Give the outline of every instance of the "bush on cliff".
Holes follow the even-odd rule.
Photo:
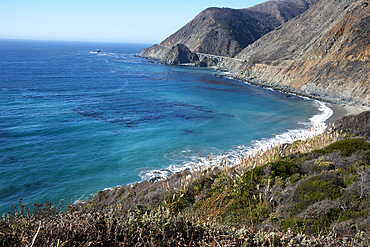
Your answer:
[[[100,192],[92,200],[69,206],[68,211],[60,211],[54,204],[36,205],[34,211],[23,205],[15,207],[12,215],[5,215],[0,222],[0,246],[30,246],[34,239],[34,246],[74,246],[79,245],[102,246],[166,246],[187,245],[256,246],[275,245],[280,246],[295,245],[336,245],[351,246],[361,244],[369,244],[370,228],[369,212],[370,208],[370,187],[367,182],[370,178],[370,149],[367,142],[360,139],[348,139],[333,143],[325,148],[306,153],[291,153],[251,169],[250,166],[208,168],[191,173],[187,171],[174,175],[165,181],[147,182]],[[291,148],[297,148],[305,142],[294,143]]]

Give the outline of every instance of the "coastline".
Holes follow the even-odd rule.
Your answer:
[[[197,155],[193,156],[190,161],[185,161],[181,163],[171,165],[163,169],[145,170],[140,175],[142,181],[146,181],[156,179],[158,178],[165,179],[182,171],[189,171],[193,169],[195,164],[200,167],[217,167],[222,160],[228,160],[230,166],[238,165],[240,161],[240,157],[245,157],[252,156],[261,151],[263,152],[274,146],[282,144],[290,144],[295,141],[305,139],[325,132],[328,125],[326,121],[333,116],[334,111],[326,102],[315,99],[312,99],[299,95],[295,95],[301,98],[305,98],[313,102],[317,106],[319,113],[309,118],[309,123],[304,127],[293,129],[287,129],[285,132],[279,133],[272,137],[267,137],[260,139],[253,140],[251,144],[242,144],[216,154],[208,154],[208,157],[201,157]],[[296,94],[278,91],[281,93],[288,94]],[[342,116],[341,111],[339,114],[335,114],[335,116]],[[232,81],[236,78],[229,77]],[[249,84],[253,86],[258,86],[253,84]]]
[[[310,117],[311,125],[308,129],[288,129],[286,132],[279,134],[272,138],[264,138],[260,140],[255,140],[252,145],[239,146],[235,149],[241,152],[236,154],[230,150],[215,156],[199,157],[191,162],[179,164],[174,164],[166,168],[159,170],[152,170],[144,176],[140,182],[123,185],[107,188],[94,194],[92,200],[100,207],[106,206],[120,196],[120,198],[126,199],[130,196],[123,196],[125,193],[131,195],[129,191],[146,190],[145,197],[149,200],[153,200],[151,191],[155,191],[152,187],[161,188],[163,193],[170,191],[179,191],[180,186],[187,186],[193,179],[202,174],[203,168],[212,168],[211,171],[218,167],[225,167],[229,169],[240,164],[241,157],[253,157],[259,153],[265,154],[267,149],[276,145],[283,147],[295,141],[305,139],[325,132],[330,125],[343,116],[359,114],[359,113],[370,110],[370,107],[351,105],[343,105],[329,103],[321,100],[307,98],[313,100],[318,106],[319,114]],[[138,198],[143,198],[139,196],[133,198],[130,203],[133,205],[140,202]],[[289,94],[291,92],[282,92]],[[160,200],[164,201],[164,197]]]
[[[274,137],[270,138],[264,138],[260,140],[256,140],[250,145],[242,145],[238,146],[234,149],[231,149],[217,155],[213,156],[211,160],[203,157],[195,157],[189,162],[185,162],[178,164],[173,164],[168,167],[161,169],[147,170],[140,174],[142,181],[145,181],[160,177],[163,178],[167,178],[183,170],[191,170],[194,164],[213,166],[219,163],[220,160],[227,159],[231,164],[235,165],[238,161],[240,156],[247,156],[276,144],[289,143],[325,132],[327,128],[334,124],[335,121],[343,116],[358,114],[362,112],[370,110],[370,107],[355,105],[351,105],[354,103],[335,102],[319,97],[315,97],[296,90],[290,87],[275,85],[258,80],[247,80],[236,75],[234,72],[227,69],[223,69],[218,66],[208,67],[209,68],[221,72],[221,77],[226,77],[232,80],[236,80],[241,82],[259,87],[266,88],[271,90],[312,100],[317,102],[320,113],[310,118],[311,124],[307,129],[288,129],[286,132],[278,134]],[[141,58],[148,59],[146,56]],[[158,60],[157,58],[151,57],[153,59]]]
[[[120,185],[113,187],[106,188],[91,195],[92,197],[84,201],[94,202],[98,208],[103,208],[119,200],[127,200],[125,204],[127,208],[136,204],[142,204],[143,202],[154,203],[165,200],[165,196],[168,191],[176,191],[188,184],[201,173],[203,167],[215,167],[221,164],[225,167],[231,167],[239,162],[242,153],[245,157],[254,155],[258,152],[277,144],[291,143],[296,140],[301,136],[303,138],[324,132],[326,128],[331,126],[336,120],[343,116],[361,113],[370,109],[370,107],[351,105],[338,104],[325,102],[324,100],[300,95],[288,90],[281,90],[271,87],[249,83],[249,84],[259,87],[265,87],[275,91],[279,91],[282,93],[294,95],[314,101],[318,106],[319,113],[310,118],[311,123],[310,127],[297,129],[290,129],[271,138],[265,138],[260,140],[256,140],[250,145],[241,145],[232,150],[227,150],[219,155],[208,157],[202,157],[196,156],[192,161],[178,164],[173,164],[168,167],[158,170],[146,170],[140,175],[141,181],[135,183]],[[132,196],[141,191],[141,196]],[[233,80],[238,80],[237,78],[227,77]],[[315,126],[323,126],[317,130]],[[74,203],[79,203],[79,200]]]
[[[370,110],[370,107],[363,106],[349,105],[344,105],[335,104],[327,106],[332,109],[333,113],[325,122],[327,126],[333,125],[336,120],[344,116],[351,115],[356,115],[363,112],[368,111]]]
[[[281,85],[274,85],[266,82],[253,80],[247,80],[236,75],[228,70],[222,70],[219,68],[213,68],[223,73],[222,75],[235,80],[241,81],[248,84],[253,85],[260,87],[264,87],[272,90],[288,94],[295,95],[299,97],[308,98],[324,104],[332,110],[332,115],[322,122],[328,127],[332,126],[336,120],[344,116],[351,115],[356,115],[366,111],[370,111],[370,106],[357,105],[352,102],[344,103],[346,102],[336,102],[332,100],[320,97],[316,97],[300,92],[293,88]]]
[[[168,191],[172,188],[175,190],[181,187],[182,183],[187,184],[205,167],[216,167],[220,165],[226,167],[232,167],[236,165],[240,162],[240,153],[233,157],[233,153],[228,151],[228,154],[223,153],[212,157],[199,157],[191,162],[179,164],[174,164],[166,168],[159,170],[152,170],[142,178],[140,182],[106,188],[92,195],[95,202],[101,206],[105,204],[114,197],[121,193],[125,193],[136,188],[144,188],[152,186],[156,187],[161,187],[161,183],[154,183],[160,181],[171,181],[170,184],[176,182],[168,187]],[[279,134],[272,138],[257,140],[251,145],[245,146],[238,146],[237,149],[243,153],[245,157],[251,157],[260,152],[266,152],[267,149],[277,144],[282,145],[292,143],[297,140],[299,140],[322,133],[339,118],[349,115],[355,115],[370,110],[370,107],[351,105],[344,105],[332,104],[315,99],[311,99],[319,104],[318,108],[320,113],[310,118],[312,125],[309,129],[291,129],[286,132]],[[323,122],[326,126],[322,128]],[[81,202],[77,200],[75,203]],[[223,163],[225,161],[230,163]]]

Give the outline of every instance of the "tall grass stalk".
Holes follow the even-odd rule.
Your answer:
[[[229,170],[245,170],[245,168],[254,168],[270,162],[274,162],[282,157],[297,153],[305,153],[310,152],[316,149],[321,149],[337,141],[344,139],[346,135],[334,130],[332,127],[320,134],[314,134],[313,136],[305,135],[301,135],[299,140],[294,141],[292,144],[283,144],[277,143],[264,150],[252,151],[248,154],[242,157],[239,157],[233,161],[227,158],[219,157],[214,158],[207,155],[207,159],[203,157],[201,162],[193,165],[192,171],[200,176],[206,171],[210,170],[217,166],[227,172]],[[292,136],[292,141],[298,138],[296,136]],[[309,132],[314,132],[310,128]]]

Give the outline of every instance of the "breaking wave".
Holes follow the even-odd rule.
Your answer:
[[[172,164],[164,169],[144,169],[140,171],[140,177],[144,180],[159,178],[165,178],[175,173],[185,170],[192,170],[196,166],[217,166],[223,160],[227,159],[230,163],[231,166],[239,163],[240,157],[244,157],[260,151],[264,151],[274,145],[286,143],[292,143],[297,140],[305,139],[323,133],[327,127],[325,121],[334,113],[324,102],[314,101],[314,103],[318,108],[318,114],[310,118],[308,123],[301,123],[306,127],[295,129],[289,129],[285,132],[277,135],[272,138],[264,138],[259,140],[255,140],[249,145],[242,145],[236,146],[230,150],[222,151],[217,154],[212,154],[207,157],[201,157],[197,152],[189,150],[184,150],[183,153],[190,153],[191,155],[187,156],[188,161],[185,161],[178,164]]]

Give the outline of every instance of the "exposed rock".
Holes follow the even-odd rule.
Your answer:
[[[205,65],[209,67],[216,66],[218,65],[219,61],[217,59],[213,58],[204,57],[204,59],[202,61]]]
[[[344,133],[349,133],[356,136],[365,136],[370,137],[370,111],[366,111],[357,115],[354,115],[344,116],[339,119],[335,121],[334,126],[336,129]]]
[[[141,57],[147,58],[160,60],[171,48],[162,46],[157,44],[145,49],[143,49],[139,55]]]
[[[301,14],[307,10],[312,6],[320,0],[292,0],[286,1],[267,1],[263,3],[257,5],[250,8],[249,9],[254,11],[268,14],[272,16],[282,24],[297,16]]]
[[[229,71],[234,78],[269,87],[335,103],[349,103],[363,105],[370,105],[370,96],[369,92],[370,80],[370,21],[370,8],[367,0],[322,0],[315,5],[316,1],[290,0],[288,1],[271,1],[246,9],[241,10],[210,8],[202,12],[184,27],[160,44],[144,50],[140,56],[160,59],[174,44],[183,43],[192,51],[198,53],[203,65],[214,66]],[[223,55],[224,59],[214,59],[206,58],[202,53]],[[242,47],[246,47],[239,54],[238,52]]]
[[[292,20],[266,35],[252,45],[248,47],[237,56],[242,59],[259,61],[288,60],[320,60],[327,58],[347,59],[352,56],[359,57],[355,52],[346,53],[349,51],[345,49],[358,42],[365,43],[366,39],[359,39],[368,32],[368,15],[369,11],[361,7],[360,1],[354,0],[341,0],[337,1],[331,0],[323,0],[300,16]],[[362,50],[356,49],[357,52]],[[361,37],[358,37],[361,32]]]
[[[370,97],[368,93],[370,78],[367,76],[370,72],[370,8],[363,5],[362,1],[352,0],[323,0],[299,16],[286,23],[277,29],[267,34],[257,41],[243,50],[236,58],[246,61],[245,63],[237,61],[226,61],[219,65],[232,72],[240,79],[256,81],[273,86],[290,88],[289,90],[312,97],[336,103],[370,104]]]
[[[199,59],[197,55],[189,50],[184,44],[178,44],[174,46],[168,51],[167,51],[161,59],[160,62],[164,64],[172,65],[176,65],[190,63],[194,63],[198,61],[199,61]]]
[[[155,45],[148,50],[144,50],[139,56],[159,59],[158,54],[165,54],[161,50],[165,47],[172,47],[177,44],[185,44],[192,52],[203,53],[226,56],[230,57],[235,55],[247,46],[257,40],[263,35],[307,10],[311,6],[319,0],[283,0],[281,1],[268,1],[247,9],[213,8],[209,8],[203,11],[178,31],[163,41],[160,45]]]
[[[194,65],[197,67],[208,67],[209,65],[204,61],[197,61]]]

